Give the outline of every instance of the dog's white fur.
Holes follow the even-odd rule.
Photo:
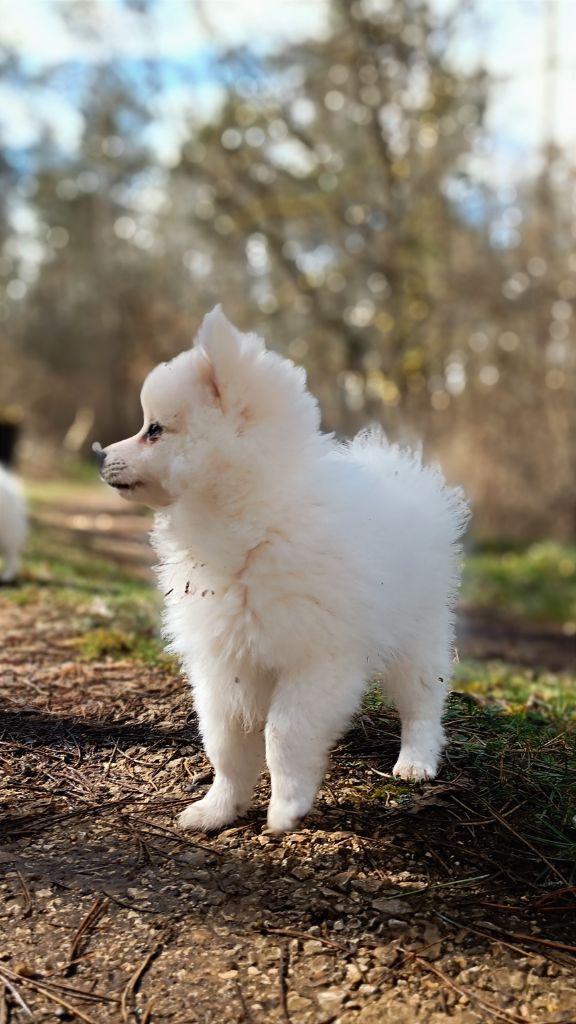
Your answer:
[[[3,556],[4,562],[0,577],[0,581],[4,583],[12,582],[17,576],[20,566],[20,561],[26,538],[27,530],[26,504],[20,483],[15,476],[0,464],[0,556]]]
[[[439,469],[422,466],[419,456],[388,444],[379,431],[367,431],[345,445],[319,432],[318,404],[306,389],[304,371],[266,349],[258,336],[238,333],[218,307],[204,319],[195,347],[152,371],[143,388],[144,432],[107,448],[102,477],[128,497],[158,508],[152,541],[160,558],[159,580],[166,597],[165,629],[190,678],[205,748],[216,773],[209,793],[180,814],[181,827],[208,830],[228,824],[248,806],[265,757],[272,780],[267,824],[274,831],[292,830],[310,809],[322,779],[330,747],[348,725],[369,679],[379,675],[385,690],[397,703],[402,723],[401,751],[393,773],[418,780],[435,776],[443,742],[441,716],[452,664],[453,603],[459,580],[459,541],[469,513],[460,491],[447,488]],[[147,439],[149,424],[161,424],[164,433]]]

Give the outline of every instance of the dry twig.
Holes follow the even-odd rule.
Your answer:
[[[69,962],[64,973],[67,975],[72,972],[83,940],[92,927],[93,928],[100,918],[105,912],[109,901],[107,897],[99,895],[91,906],[88,912],[77,929],[72,938],[70,947]]]
[[[290,956],[288,944],[284,943],[279,947],[280,955],[278,971],[278,975],[280,998],[280,1005],[283,1018],[286,1024],[290,1024],[290,1017],[287,1004],[287,997],[288,991],[287,978],[289,967]]]
[[[12,997],[15,1001],[24,1011],[30,1018],[34,1018],[32,1012],[28,1005],[12,983],[11,978],[17,979],[17,976],[10,972],[10,978],[3,969],[0,973],[0,980],[4,986],[3,995],[3,1002],[8,1020],[9,1013],[6,1000],[6,992],[9,992]]]
[[[169,934],[168,931],[156,944],[133,973],[129,979],[122,993],[120,1001],[122,1020],[127,1024],[129,1015],[128,1003],[132,999],[143,976],[154,960],[160,953]]]

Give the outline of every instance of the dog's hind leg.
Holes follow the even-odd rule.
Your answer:
[[[406,779],[418,780],[432,778],[436,775],[445,738],[442,723],[442,715],[447,692],[450,666],[444,659],[435,665],[432,661],[424,667],[413,661],[406,659],[389,668],[382,687],[395,701],[401,720],[401,747],[398,759],[393,769],[393,774]]]
[[[275,832],[290,831],[297,827],[300,820],[311,808],[324,773],[330,748],[346,728],[360,700],[365,683],[363,675],[353,668],[328,662],[310,672],[280,679],[273,697],[266,726],[266,757],[271,776],[272,793],[268,813],[268,827]]]

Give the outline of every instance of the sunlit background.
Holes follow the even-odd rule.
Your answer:
[[[325,427],[343,435],[374,419],[398,440],[424,439],[425,451],[441,458],[451,478],[464,483],[474,502],[478,534],[529,538],[576,534],[575,300],[576,6],[571,0],[287,0],[267,5],[251,0],[4,0],[0,6],[0,419],[22,419],[21,466],[30,474],[57,473],[73,459],[86,457],[95,438],[107,444],[140,426],[138,391],[147,369],[189,344],[203,314],[218,300],[238,325],[260,331],[271,346],[307,367],[311,387],[320,398]]]

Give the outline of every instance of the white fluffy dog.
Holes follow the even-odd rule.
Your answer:
[[[17,478],[0,464],[0,554],[4,560],[3,568],[0,574],[0,582],[5,583],[13,582],[19,570],[20,560],[26,537],[27,529],[26,504],[23,493]]]
[[[152,540],[160,560],[158,572],[166,600],[165,631],[191,679],[204,745],[216,773],[209,793],[180,814],[180,826],[204,831],[224,826],[247,808],[265,757],[272,781],[267,825],[276,832],[294,829],[313,804],[332,744],[348,725],[369,679],[378,676],[399,707],[402,727],[401,751],[393,771],[402,778],[421,779],[435,776],[443,743],[441,716],[451,670],[453,635],[452,607],[459,580],[459,545],[468,513],[460,491],[448,489],[438,469],[422,467],[419,457],[389,445],[378,431],[364,433],[346,445],[320,433],[317,402],[306,389],[304,371],[269,350],[258,336],[237,332],[218,307],[205,318],[194,347],[151,371],[142,389],[144,425],[140,433],[100,451],[102,478],[126,497],[158,509]]]

